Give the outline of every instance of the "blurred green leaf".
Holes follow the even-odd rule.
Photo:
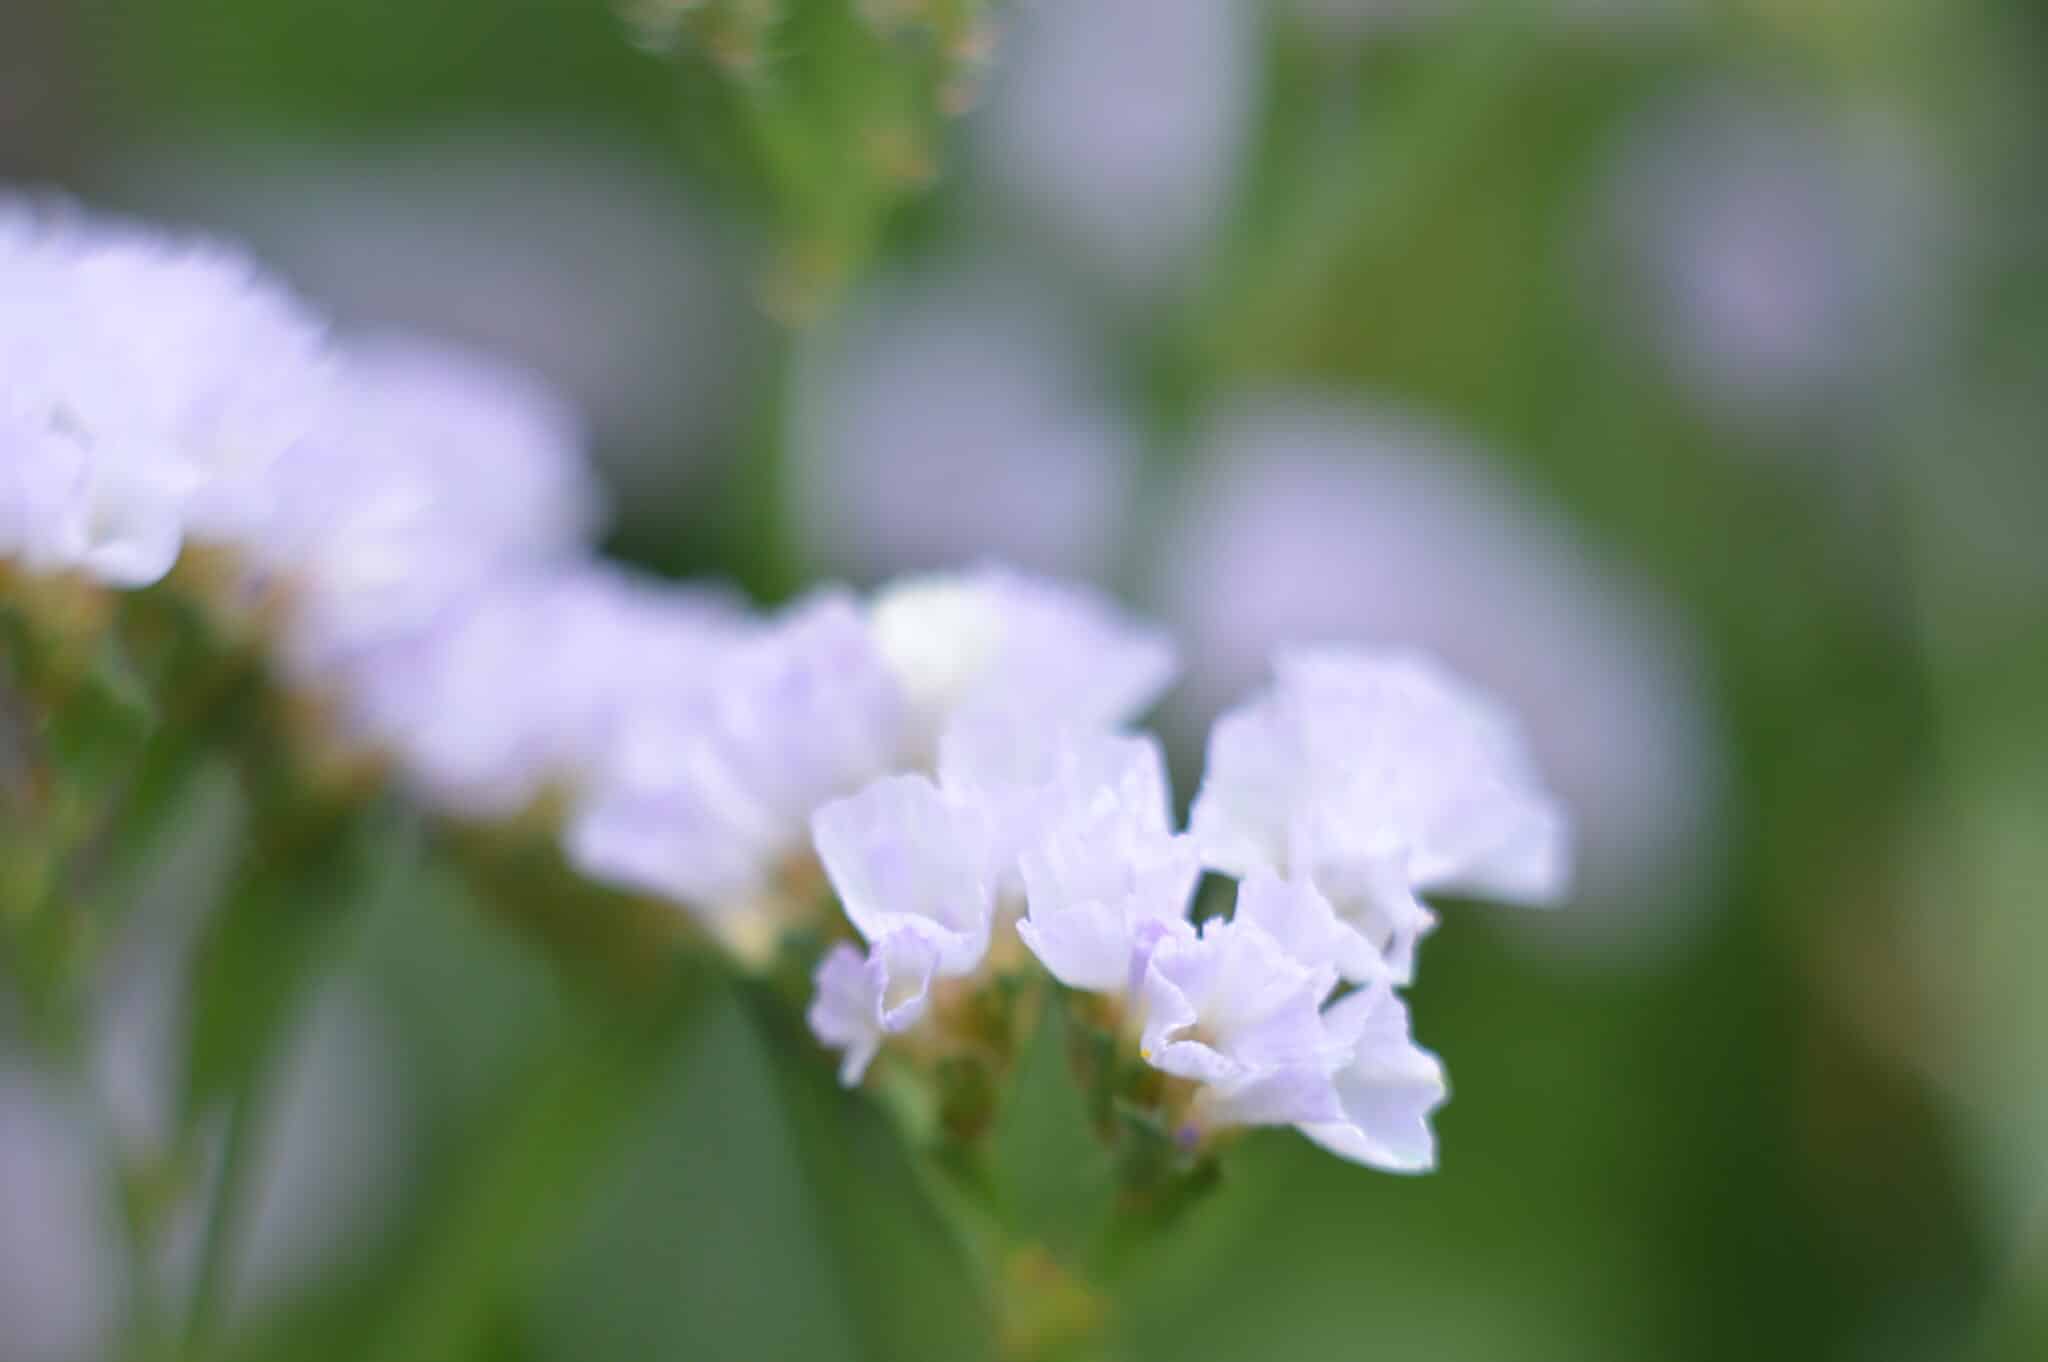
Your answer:
[[[509,1311],[514,1311],[531,1273],[557,1253],[559,1238],[577,1222],[586,1197],[616,1154],[622,1129],[649,1101],[650,1085],[668,1073],[703,1006],[706,982],[701,964],[680,963],[663,995],[638,1001],[618,1016],[574,1015],[533,1065],[478,1148],[431,1197],[423,1232],[404,1253],[405,1264],[392,1295],[354,1356],[389,1361],[476,1358]]]

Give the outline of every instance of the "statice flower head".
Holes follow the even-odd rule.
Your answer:
[[[940,736],[951,724],[1000,722],[1106,728],[1131,719],[1151,705],[1170,682],[1176,669],[1175,650],[1162,631],[1129,617],[1104,595],[1084,587],[1029,577],[999,567],[985,566],[965,572],[907,578],[880,591],[870,608],[875,640],[902,685],[908,705],[905,758],[918,765],[934,761]]]
[[[256,491],[266,471],[323,421],[330,380],[324,328],[299,303],[240,254],[222,245],[95,220],[61,205],[0,201],[0,443],[14,474],[0,482],[0,549],[37,571],[75,570],[121,588],[147,585],[169,572],[188,533],[229,540],[245,532],[262,505]]]
[[[940,778],[914,772],[890,776],[820,810],[813,822],[818,857],[850,923],[872,947],[864,965],[872,978],[906,991],[892,1012],[904,1030],[924,1014],[907,1003],[922,997],[891,960],[888,943],[912,935],[935,951],[938,977],[959,978],[1009,972],[1034,954],[1053,976],[1073,987],[1118,992],[1131,984],[1135,960],[1164,931],[1182,927],[1198,868],[1192,845],[1172,831],[1164,763],[1156,742],[1147,737],[1074,729],[1041,730],[1010,723],[961,722],[943,738]],[[817,982],[821,997],[853,968],[834,956],[821,967]],[[839,1030],[813,1025],[822,1040],[840,1049],[849,1046]]]
[[[567,830],[570,857],[595,879],[664,897],[691,909],[749,958],[770,954],[780,918],[804,890],[812,813],[894,768],[902,718],[900,692],[872,642],[865,615],[841,592],[827,591],[793,605],[776,618],[741,630],[729,646],[626,713],[616,727],[604,762]]]
[[[1192,830],[1210,867],[1238,876],[1264,870],[1310,881],[1326,896],[1345,925],[1379,956],[1379,968],[1347,951],[1343,973],[1357,983],[1381,974],[1403,983],[1412,976],[1416,942],[1435,922],[1417,895],[1434,890],[1465,892],[1536,905],[1556,901],[1569,874],[1568,836],[1562,812],[1541,785],[1513,724],[1490,702],[1433,664],[1414,656],[1334,648],[1297,650],[1279,658],[1274,686],[1220,720],[1210,740],[1206,778],[1193,810]]]

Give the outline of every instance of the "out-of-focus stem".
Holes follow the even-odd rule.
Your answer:
[[[199,1264],[184,1329],[182,1355],[188,1362],[209,1356],[214,1351],[230,1307],[236,1255],[244,1237],[261,1150],[260,1127],[268,1093],[266,1075],[258,1075],[228,1103],[220,1156],[203,1225]]]

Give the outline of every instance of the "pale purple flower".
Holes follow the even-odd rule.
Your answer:
[[[183,221],[212,225],[252,243],[342,324],[431,335],[502,357],[548,380],[588,415],[608,483],[620,491],[619,515],[629,529],[665,528],[679,502],[704,501],[748,420],[748,377],[762,352],[768,326],[750,295],[743,241],[684,188],[665,154],[569,123],[467,118],[458,125],[345,140],[183,137],[145,145],[111,170],[124,192]]]
[[[1144,953],[1167,929],[1182,928],[1198,865],[1191,845],[1172,833],[1163,758],[1152,739],[1077,730],[1041,730],[1018,724],[956,725],[941,744],[941,779],[914,773],[890,776],[820,810],[813,820],[815,848],[848,919],[879,950],[869,958],[867,993],[854,995],[854,963],[840,962],[818,983],[838,990],[822,1015],[843,1018],[857,996],[859,1016],[869,1016],[885,976],[880,946],[913,936],[935,951],[937,973],[957,977],[980,970],[995,932],[1006,930],[1028,895],[1033,918],[1016,924],[1025,942],[1056,975],[1075,987],[1124,989],[1143,968]],[[830,1040],[851,1047],[854,1023],[841,1021]]]
[[[985,958],[994,926],[995,900],[986,871],[988,826],[980,810],[948,799],[928,777],[913,774],[885,777],[852,796],[823,806],[812,819],[816,850],[848,919],[871,944],[903,931],[930,941],[937,953],[937,972],[948,977],[973,973]]]
[[[1303,1122],[1300,1127],[1312,1140],[1344,1158],[1392,1172],[1422,1172],[1434,1168],[1436,1155],[1430,1116],[1448,1097],[1448,1088],[1440,1060],[1412,1042],[1407,1008],[1389,986],[1379,983],[1350,994],[1330,1006],[1322,1015],[1326,1029],[1351,1048],[1350,1057],[1331,1079],[1342,1115],[1338,1120]]]
[[[0,560],[16,560],[31,570],[51,570],[77,565],[102,578],[151,577],[162,571],[177,552],[178,521],[172,515],[144,522],[138,534],[117,518],[100,520],[100,543],[94,544],[93,467],[82,448],[6,413],[0,415]]]
[[[806,1017],[815,1035],[827,1046],[844,1052],[839,1074],[842,1085],[858,1085],[886,1037],[906,1031],[924,1017],[939,956],[938,949],[926,933],[902,930],[885,937],[864,954],[849,942],[836,945],[821,962],[814,977],[815,995]]]
[[[391,747],[413,784],[433,802],[465,816],[491,818],[516,812],[553,783],[575,788],[593,780],[627,714],[715,665],[748,624],[723,594],[651,582],[594,562],[512,579],[467,600],[417,636],[356,658],[338,680],[344,712],[361,734]]]
[[[1217,1126],[1291,1124],[1344,1158],[1393,1171],[1422,1171],[1434,1166],[1435,1149],[1428,1117],[1448,1096],[1441,1064],[1410,1037],[1408,1013],[1387,982],[1374,982],[1331,1003],[1337,972],[1313,951],[1329,938],[1328,909],[1305,890],[1262,875],[1247,880],[1236,917],[1164,936],[1152,951],[1143,975],[1141,1055],[1155,1067],[1200,1085],[1188,1113],[1191,1135]]]
[[[1162,632],[1129,616],[1107,597],[1091,589],[985,566],[964,572],[902,579],[877,593],[870,610],[876,644],[898,677],[909,708],[906,760],[918,765],[934,760],[939,737],[950,724],[1027,723],[1050,729],[1063,726],[1110,728],[1133,717],[1153,703],[1171,680],[1176,667],[1174,647]]]
[[[1562,895],[1570,866],[1563,813],[1543,789],[1513,726],[1493,704],[1430,663],[1416,657],[1332,648],[1282,654],[1273,687],[1220,720],[1212,736],[1204,785],[1195,803],[1191,829],[1210,867],[1241,876],[1264,870],[1312,882],[1399,983],[1412,977],[1415,942],[1434,922],[1415,895],[1430,890],[1462,891],[1526,903],[1546,903]],[[1376,976],[1351,954],[1344,972],[1356,982]]]
[[[760,946],[756,909],[774,894],[777,873],[806,856],[812,814],[828,801],[850,794],[894,768],[902,721],[901,694],[873,645],[863,613],[849,598],[829,591],[796,605],[693,666],[679,666],[671,684],[634,705],[619,724],[566,834],[572,861],[596,879],[662,895]]]
[[[0,480],[0,549],[37,570],[77,569],[117,587],[146,586],[170,570],[188,533],[232,540],[263,508],[255,492],[265,471],[322,421],[329,377],[323,327],[244,257],[224,246],[92,218],[62,205],[0,200],[0,443],[15,476]]]
[[[1254,871],[1239,884],[1233,919],[1261,929],[1298,960],[1330,963],[1344,979],[1356,980],[1384,978],[1389,971],[1383,956],[1351,923],[1340,917],[1323,893],[1307,880],[1284,880],[1267,869]]]
[[[271,507],[242,548],[253,587],[281,587],[294,601],[287,655],[305,672],[316,674],[429,625],[440,612],[502,580],[585,553],[598,526],[602,500],[584,456],[582,426],[569,406],[531,377],[462,351],[410,338],[383,336],[352,340],[341,350],[340,381],[330,424],[272,467],[265,485]]]
[[[954,723],[939,743],[938,783],[949,798],[980,809],[990,830],[988,872],[1005,906],[1022,905],[1021,854],[1038,843],[1055,821],[1105,800],[1126,811],[1128,819],[1142,825],[1155,817],[1164,835],[1169,803],[1163,756],[1150,736],[1100,731],[1083,727],[1048,727],[1021,720],[997,718]]]
[[[1580,825],[1571,912],[1502,925],[1517,941],[1608,955],[1675,948],[1711,901],[1726,756],[1710,680],[1692,624],[1650,577],[1479,447],[1408,411],[1283,391],[1228,402],[1164,537],[1148,597],[1183,643],[1188,675],[1169,703],[1168,721],[1191,737],[1263,679],[1275,649],[1304,640],[1418,648],[1500,699],[1523,727],[1538,764]]]
[[[1321,1008],[1338,981],[1332,966],[1301,962],[1257,926],[1233,920],[1211,920],[1196,934],[1168,936],[1153,948],[1143,977],[1141,1055],[1153,1067],[1200,1085],[1189,1117],[1196,1127],[1337,1122],[1344,1116],[1331,1078],[1350,1056],[1350,1045],[1326,1026]]]
[[[1049,972],[1069,987],[1098,992],[1125,992],[1142,978],[1147,951],[1165,935],[1183,929],[1200,866],[1191,841],[1173,831],[1163,759],[1153,739],[1128,737],[1101,739],[1121,761],[1118,770],[1092,772],[1070,766],[1037,825],[1030,830],[1018,861],[1029,912],[1017,925],[1019,936]]]

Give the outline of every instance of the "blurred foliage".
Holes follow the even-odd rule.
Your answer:
[[[1417,1031],[1447,1059],[1458,1094],[1442,1116],[1443,1170],[1422,1181],[1369,1176],[1278,1135],[1246,1142],[1215,1201],[1130,1276],[1123,1340],[1132,1357],[1998,1358],[2048,1353],[2048,1026],[2039,989],[2048,862],[2048,602],[1975,562],[1976,532],[1947,498],[1980,479],[2039,552],[2048,331],[2043,242],[2048,22],[2033,4],[1787,3],[1711,6],[1700,22],[1609,42],[1540,25],[1516,6],[1340,49],[1276,18],[1266,37],[1265,97],[1233,216],[1202,284],[1181,307],[1113,317],[1128,387],[1146,401],[1157,487],[1179,475],[1183,435],[1219,388],[1245,378],[1309,379],[1424,404],[1488,440],[1675,594],[1702,628],[1733,741],[1732,845],[1710,927],[1689,952],[1630,970],[1521,950],[1478,909],[1454,909],[1416,993]],[[311,964],[364,979],[402,1046],[416,1149],[376,1252],[315,1284],[238,1338],[247,1358],[971,1357],[984,1327],[955,1253],[869,1103],[839,1092],[789,1023],[741,991],[687,974],[624,1022],[542,967],[442,869],[416,870],[389,830],[370,836],[372,902]],[[1985,241],[1964,284],[1962,333],[1926,381],[1879,393],[1850,467],[1876,514],[1845,519],[1792,438],[1735,434],[1701,417],[1656,365],[1587,316],[1570,257],[1588,172],[1627,115],[1679,79],[1719,74],[1848,104],[1881,100],[1924,131]],[[61,95],[38,102],[39,136],[0,139],[19,167],[89,185],[96,156],[195,129],[323,136],[501,114],[576,121],[667,152],[691,191],[768,226],[777,211],[731,166],[709,73],[637,52],[599,0],[89,0],[22,26]],[[778,371],[757,375],[763,431],[733,472],[727,533],[626,549],[786,593],[802,578],[775,496]],[[305,943],[235,934],[264,960],[202,952],[201,1032],[237,1037]],[[958,225],[950,168],[929,200],[882,215],[875,249],[902,258],[935,250]],[[1052,1215],[1075,1168],[1059,1128],[1009,1137]],[[1843,1001],[1874,989],[1900,1038]]]

